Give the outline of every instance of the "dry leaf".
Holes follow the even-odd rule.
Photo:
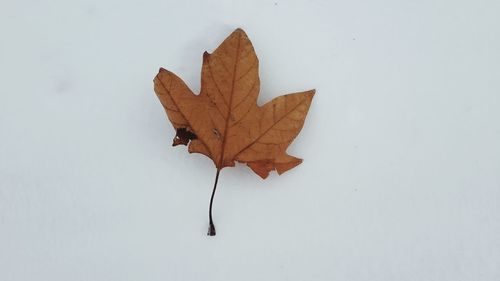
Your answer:
[[[270,171],[275,170],[280,174],[300,164],[302,160],[287,154],[286,149],[301,130],[315,91],[313,90],[280,96],[261,106],[256,103],[260,88],[258,72],[258,60],[250,40],[242,29],[237,29],[211,54],[204,52],[203,57],[201,91],[200,95],[195,95],[181,79],[170,71],[161,68],[154,80],[154,89],[177,133],[173,141],[173,147],[180,144],[187,145],[189,152],[201,153],[212,159],[217,169],[216,179],[210,203],[210,222],[209,235],[215,235],[211,212],[213,199],[220,171],[223,167],[233,167],[236,161],[245,163],[256,173],[263,178],[267,177]]]

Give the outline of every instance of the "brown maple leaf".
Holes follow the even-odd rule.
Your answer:
[[[223,167],[231,167],[235,165],[235,161],[244,163],[265,180],[271,170],[275,170],[280,174],[300,164],[302,160],[287,154],[286,149],[301,130],[315,91],[312,90],[280,96],[261,106],[256,104],[260,86],[258,71],[258,60],[252,44],[242,29],[235,29],[212,54],[204,52],[201,79],[201,91],[199,95],[195,95],[181,79],[170,71],[161,68],[154,80],[154,89],[176,131],[172,146],[181,144],[188,145],[189,153],[201,153],[212,159],[217,170],[216,177],[209,208],[209,235],[215,235],[215,229],[212,218],[212,205],[220,171]]]

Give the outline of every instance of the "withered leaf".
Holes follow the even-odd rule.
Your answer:
[[[210,205],[210,210],[219,173],[222,168],[235,166],[235,161],[244,163],[262,178],[266,178],[271,170],[275,170],[280,174],[300,164],[302,160],[287,154],[286,149],[301,130],[315,91],[311,90],[280,96],[259,107],[256,103],[260,88],[260,83],[258,71],[259,62],[251,42],[242,29],[235,29],[212,54],[204,52],[201,79],[201,91],[199,95],[195,95],[181,79],[173,73],[161,68],[154,80],[154,89],[177,133],[173,142],[174,146],[181,144],[187,145],[190,153],[201,153],[212,159],[217,170],[217,174]],[[213,226],[210,211],[210,222]]]

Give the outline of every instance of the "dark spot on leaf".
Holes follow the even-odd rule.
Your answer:
[[[189,131],[185,128],[178,128],[176,131],[176,135],[173,140],[173,146],[176,146],[182,144],[182,145],[186,145],[188,144],[190,140],[197,139],[197,135],[190,131]]]
[[[212,130],[214,135],[215,135],[216,138],[220,139],[220,134],[218,130],[214,128],[213,130]]]

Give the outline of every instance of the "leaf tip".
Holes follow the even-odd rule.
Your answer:
[[[310,96],[310,98],[313,98],[316,92],[316,89],[312,89],[308,91],[307,92],[308,96]]]
[[[279,175],[280,175],[289,170],[297,166],[303,162],[303,159],[292,157],[295,158],[291,161],[287,163],[277,163],[275,164],[275,168],[278,174]]]
[[[209,54],[206,50],[203,54],[203,63],[207,63],[208,61],[208,59],[210,55],[210,52]]]
[[[246,37],[246,34],[244,30],[241,28],[240,27],[236,28],[233,32],[233,34],[238,34],[238,33],[242,35],[245,35]]]

